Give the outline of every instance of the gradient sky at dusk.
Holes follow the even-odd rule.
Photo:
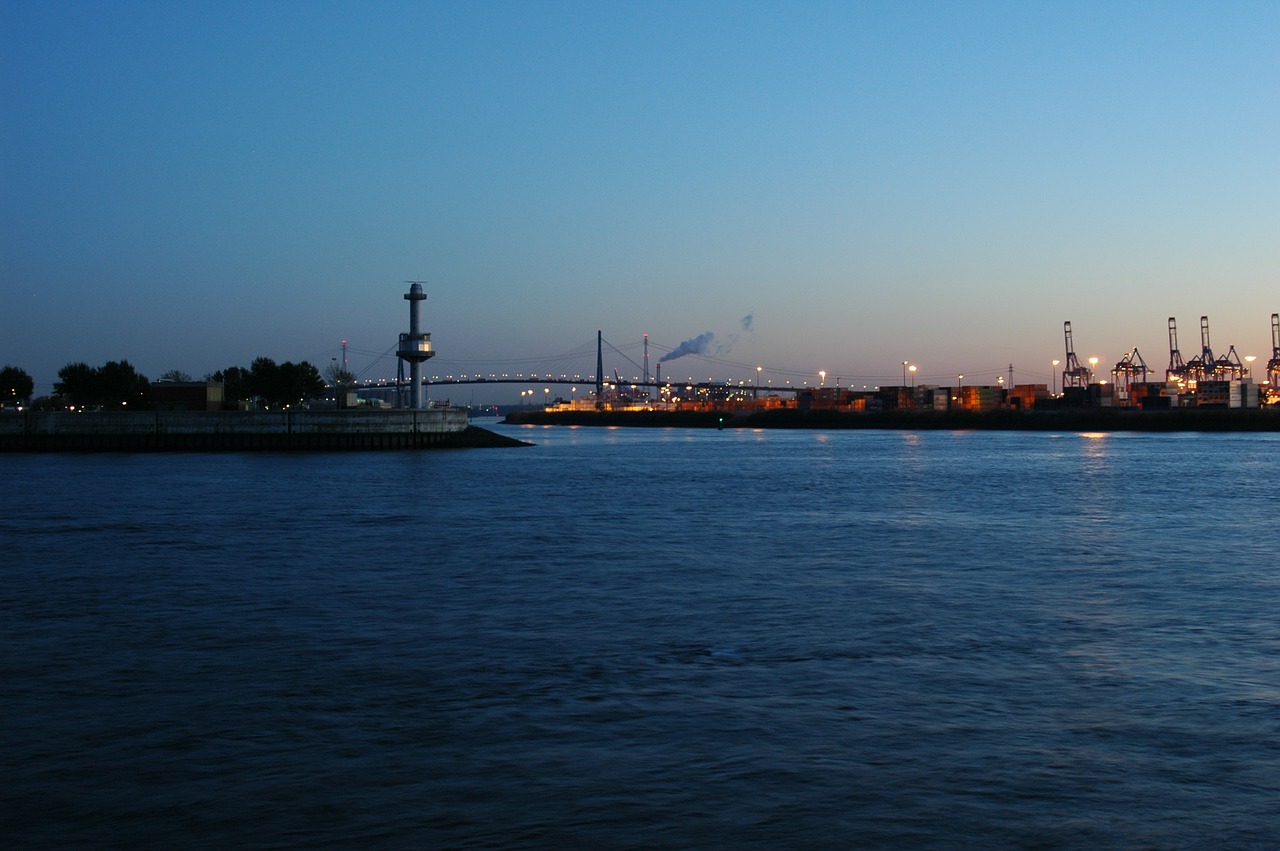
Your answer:
[[[923,383],[991,383],[1012,361],[1018,381],[1049,382],[1050,359],[1062,357],[1062,321],[1072,320],[1077,354],[1114,364],[1133,344],[1163,376],[1167,317],[1177,316],[1183,355],[1199,353],[1199,316],[1209,315],[1214,349],[1270,357],[1270,314],[1280,310],[1280,2],[340,2],[6,2],[0,6],[0,362],[24,367],[46,394],[64,363],[127,359],[151,379],[172,368],[199,375],[261,356],[327,365],[348,339],[353,370],[364,379],[395,376],[390,350],[407,324],[406,279],[427,280],[426,324],[440,353],[427,372],[594,371],[595,330],[637,362],[642,333],[651,335],[651,360],[709,331],[722,364],[686,356],[664,365],[664,375],[746,379],[760,363],[768,380],[801,380],[823,369],[849,383],[896,383],[907,359]],[[632,368],[611,353],[605,370]]]

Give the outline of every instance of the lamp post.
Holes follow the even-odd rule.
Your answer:
[[[758,399],[759,393],[759,387],[760,377],[762,370],[762,366],[757,365],[756,370],[755,394],[755,398]]]
[[[1247,373],[1250,380],[1252,376],[1252,366],[1253,362],[1257,359],[1256,356],[1251,355],[1247,355],[1244,359],[1247,364]]]
[[[1090,357],[1088,360],[1090,364],[1090,383],[1093,383],[1094,374],[1096,370],[1096,366],[1099,361],[1099,357]]]
[[[907,384],[907,376],[906,372],[908,364],[907,360],[902,361],[903,373],[903,386],[905,387]]]
[[[915,374],[917,370],[917,366],[912,365],[908,367],[911,374],[911,385],[914,389],[915,383]]]
[[[1052,395],[1056,395],[1056,383],[1057,367],[1061,364],[1059,360],[1055,359],[1051,361],[1052,370],[1051,368]]]
[[[819,374],[821,382],[820,386],[825,387],[825,380],[827,373],[825,370],[820,370],[818,374]]]

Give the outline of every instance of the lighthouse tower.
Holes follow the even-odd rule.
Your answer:
[[[412,287],[403,297],[410,302],[410,322],[409,333],[400,333],[397,357],[409,363],[413,396],[412,409],[424,409],[424,386],[422,380],[422,363],[435,355],[430,339],[430,334],[422,331],[420,322],[421,304],[427,297],[422,288],[422,282],[414,281],[407,281]]]

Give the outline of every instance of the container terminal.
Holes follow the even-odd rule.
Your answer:
[[[794,409],[800,411],[826,410],[849,413],[898,412],[932,412],[1051,411],[1093,409],[1122,409],[1146,411],[1280,409],[1280,314],[1271,314],[1272,355],[1265,365],[1264,381],[1256,382],[1253,373],[1256,357],[1241,359],[1232,345],[1221,356],[1213,353],[1208,316],[1200,316],[1200,350],[1186,359],[1179,348],[1176,317],[1168,318],[1169,359],[1162,381],[1135,346],[1106,372],[1094,357],[1084,362],[1076,355],[1071,321],[1063,322],[1063,359],[1053,364],[1062,366],[1060,388],[1055,374],[1053,384],[1016,384],[1000,376],[995,385],[964,384],[962,374],[952,386],[905,383],[864,389],[826,385],[825,372],[821,384],[780,392],[744,383],[625,381],[615,374],[615,381],[597,381],[596,393],[543,406],[547,412],[598,411],[718,411],[741,412]]]

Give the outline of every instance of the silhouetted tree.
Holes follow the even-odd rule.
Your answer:
[[[54,385],[54,394],[62,398],[64,405],[81,406],[97,405],[99,397],[96,382],[96,370],[83,362],[73,362],[66,365],[58,371],[59,380]]]
[[[335,360],[324,370],[324,377],[330,385],[343,390],[353,388],[357,383],[355,375],[341,366]]]
[[[136,372],[135,368],[126,361],[109,361],[97,371],[102,394],[101,406],[108,409],[144,409],[148,408],[150,385],[149,380]]]
[[[160,377],[160,380],[175,382],[191,382],[193,379],[191,375],[181,370],[175,369],[164,372]]]
[[[222,382],[224,386],[223,397],[226,403],[230,404],[251,398],[253,394],[249,392],[250,373],[242,367],[233,366],[213,373],[205,378],[209,380]]]
[[[281,400],[287,405],[301,404],[311,399],[322,397],[325,392],[325,383],[318,370],[315,366],[306,361],[297,363],[287,362],[280,365],[282,395]]]
[[[9,404],[29,400],[34,390],[34,382],[30,375],[20,368],[9,365],[5,365],[0,371],[0,403]]]
[[[59,381],[54,384],[55,393],[68,405],[105,408],[109,410],[142,409],[149,407],[149,381],[137,372],[128,361],[109,361],[101,367],[93,368],[82,362],[69,363],[59,371]]]
[[[258,357],[251,364],[246,388],[249,395],[256,397],[268,408],[293,406],[323,395],[325,387],[318,370],[306,361],[298,363],[286,362],[279,364],[267,357]]]

